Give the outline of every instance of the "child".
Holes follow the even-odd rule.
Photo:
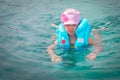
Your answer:
[[[56,33],[57,39],[54,43],[55,44],[50,45],[47,50],[47,51],[50,56],[52,61],[55,62],[61,61],[62,59],[61,57],[56,55],[53,51],[54,48],[58,45],[63,48],[69,48],[74,47],[76,49],[82,48],[84,46],[88,46],[86,45],[90,44],[96,47],[96,49],[94,51],[87,55],[87,59],[92,60],[94,60],[95,59],[97,54],[102,50],[102,48],[99,44],[94,42],[91,38],[89,38],[90,31],[91,29],[87,20],[85,19],[81,19],[79,11],[74,9],[69,8],[65,10],[62,14],[61,19],[62,23],[59,25]]]

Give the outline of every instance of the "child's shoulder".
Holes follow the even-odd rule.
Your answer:
[[[89,40],[89,44],[94,45],[95,43],[90,37]]]

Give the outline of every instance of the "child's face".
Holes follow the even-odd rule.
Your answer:
[[[65,24],[64,27],[65,25],[65,29],[70,36],[76,35],[75,34],[75,33],[77,26],[76,24]]]

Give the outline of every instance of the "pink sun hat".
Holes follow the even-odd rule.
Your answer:
[[[80,15],[79,11],[74,9],[68,8],[62,13],[61,18],[61,20],[64,25],[67,24],[78,24],[81,18]]]

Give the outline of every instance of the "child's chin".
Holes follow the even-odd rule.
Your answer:
[[[70,36],[73,36],[75,34],[73,33],[69,33]]]

